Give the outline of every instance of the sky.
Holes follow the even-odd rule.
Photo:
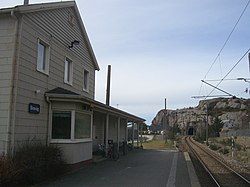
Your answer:
[[[96,73],[96,82],[95,99],[105,103],[106,83],[107,65],[112,65],[111,86],[111,105],[120,109],[144,118],[149,126],[159,110],[164,109],[164,98],[167,98],[167,109],[174,109],[198,105],[199,99],[193,99],[192,96],[201,95],[207,95],[213,88],[200,83],[207,72],[248,1],[249,0],[181,0],[177,1],[163,0],[136,0],[78,0],[76,1],[101,70]],[[228,72],[250,47],[250,4],[217,61],[204,79],[220,79]],[[223,81],[219,87],[238,97],[250,98],[249,94],[243,92],[250,85],[243,81]],[[227,78],[234,79],[239,77],[250,78],[247,55],[246,55]],[[23,0],[1,0],[0,8],[23,4]],[[45,2],[55,2],[51,0],[30,0],[30,4]],[[224,94],[215,90],[211,95]],[[218,82],[209,82],[215,85]]]

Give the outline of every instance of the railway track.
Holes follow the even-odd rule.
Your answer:
[[[190,151],[192,152],[202,165],[213,181],[215,185],[215,186],[219,186],[223,187],[226,186],[239,187],[250,186],[250,180],[246,178],[228,166],[224,163],[218,158],[209,151],[196,142],[190,137],[185,137],[185,141],[188,146]]]

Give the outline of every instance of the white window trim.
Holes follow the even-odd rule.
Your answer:
[[[86,69],[84,67],[83,72],[83,91],[88,92],[89,92],[89,84],[90,80],[89,82],[90,76],[90,72]],[[87,71],[88,72],[87,85],[87,89],[84,88],[84,80],[85,76],[84,78],[84,72]]]
[[[71,58],[67,57],[65,57],[64,62],[64,83],[67,84],[71,86],[73,86],[73,60],[72,62]],[[65,73],[65,65],[66,59],[69,63],[69,60],[71,64],[70,69],[70,74],[69,81],[66,80]]]
[[[88,112],[77,111],[73,110],[59,109],[53,109],[52,112],[51,116],[50,135],[49,134],[50,138],[51,136],[50,143],[63,143],[67,144],[78,143],[91,142],[93,141],[92,138],[93,114]],[[71,112],[71,135],[70,139],[52,139],[52,121],[53,113],[54,111],[61,112]],[[79,139],[75,139],[74,137],[75,131],[75,114],[76,112],[90,115],[91,117],[91,125],[90,136],[89,138]]]
[[[88,139],[74,140],[60,139],[51,139],[50,143],[55,143],[60,144],[61,143],[66,144],[70,144],[81,143],[92,142],[93,140],[89,138]]]
[[[71,110],[71,136],[70,140],[73,141],[74,141],[75,129],[75,115],[76,113],[74,109],[72,112]]]
[[[49,75],[49,71],[50,57],[50,45],[42,39],[38,38],[37,41],[37,54],[36,69],[37,71],[44,74]],[[47,54],[45,61],[45,69],[44,71],[38,68],[38,43],[44,43],[45,47],[46,45],[45,51],[46,49],[45,53]]]

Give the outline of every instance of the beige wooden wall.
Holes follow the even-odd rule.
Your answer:
[[[7,148],[7,134],[10,118],[10,112],[11,90],[11,86],[12,70],[13,56],[14,50],[15,36],[14,38],[15,32],[15,20],[13,19],[9,16],[0,16],[0,154],[8,149]]]
[[[69,15],[74,15],[73,8],[63,8],[65,9],[51,10],[43,12],[29,13],[24,15],[22,21],[21,41],[20,45],[19,62],[18,87],[18,94],[16,104],[15,144],[18,144],[27,139],[46,140],[48,117],[48,105],[44,97],[44,93],[49,90],[59,87],[70,90],[77,93],[93,99],[94,97],[95,72],[91,57],[88,50],[85,39],[76,21],[73,27],[68,21]],[[36,70],[37,50],[37,43],[38,37],[50,45],[50,54],[49,75],[42,74]],[[64,60],[66,56],[73,61],[73,87],[64,83]],[[89,93],[83,91],[83,68],[87,69],[90,74],[90,84]],[[41,105],[41,110],[40,114],[32,114],[28,113],[28,103],[35,103]],[[80,41],[80,45],[76,46],[72,50],[67,49],[71,42],[76,39]],[[41,91],[37,94],[34,92],[37,90]]]

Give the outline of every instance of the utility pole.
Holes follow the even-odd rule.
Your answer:
[[[165,102],[164,115],[164,125],[163,125],[165,129],[165,141],[167,141],[167,131],[166,118],[166,110],[167,104],[167,100],[165,97]]]
[[[206,102],[206,145],[208,145],[208,105]]]
[[[106,105],[108,105],[109,107],[110,103],[110,86],[111,72],[111,65],[108,65],[107,81],[107,85],[106,96]]]
[[[165,100],[165,111],[166,109],[166,104],[167,106],[166,101],[166,97]]]

